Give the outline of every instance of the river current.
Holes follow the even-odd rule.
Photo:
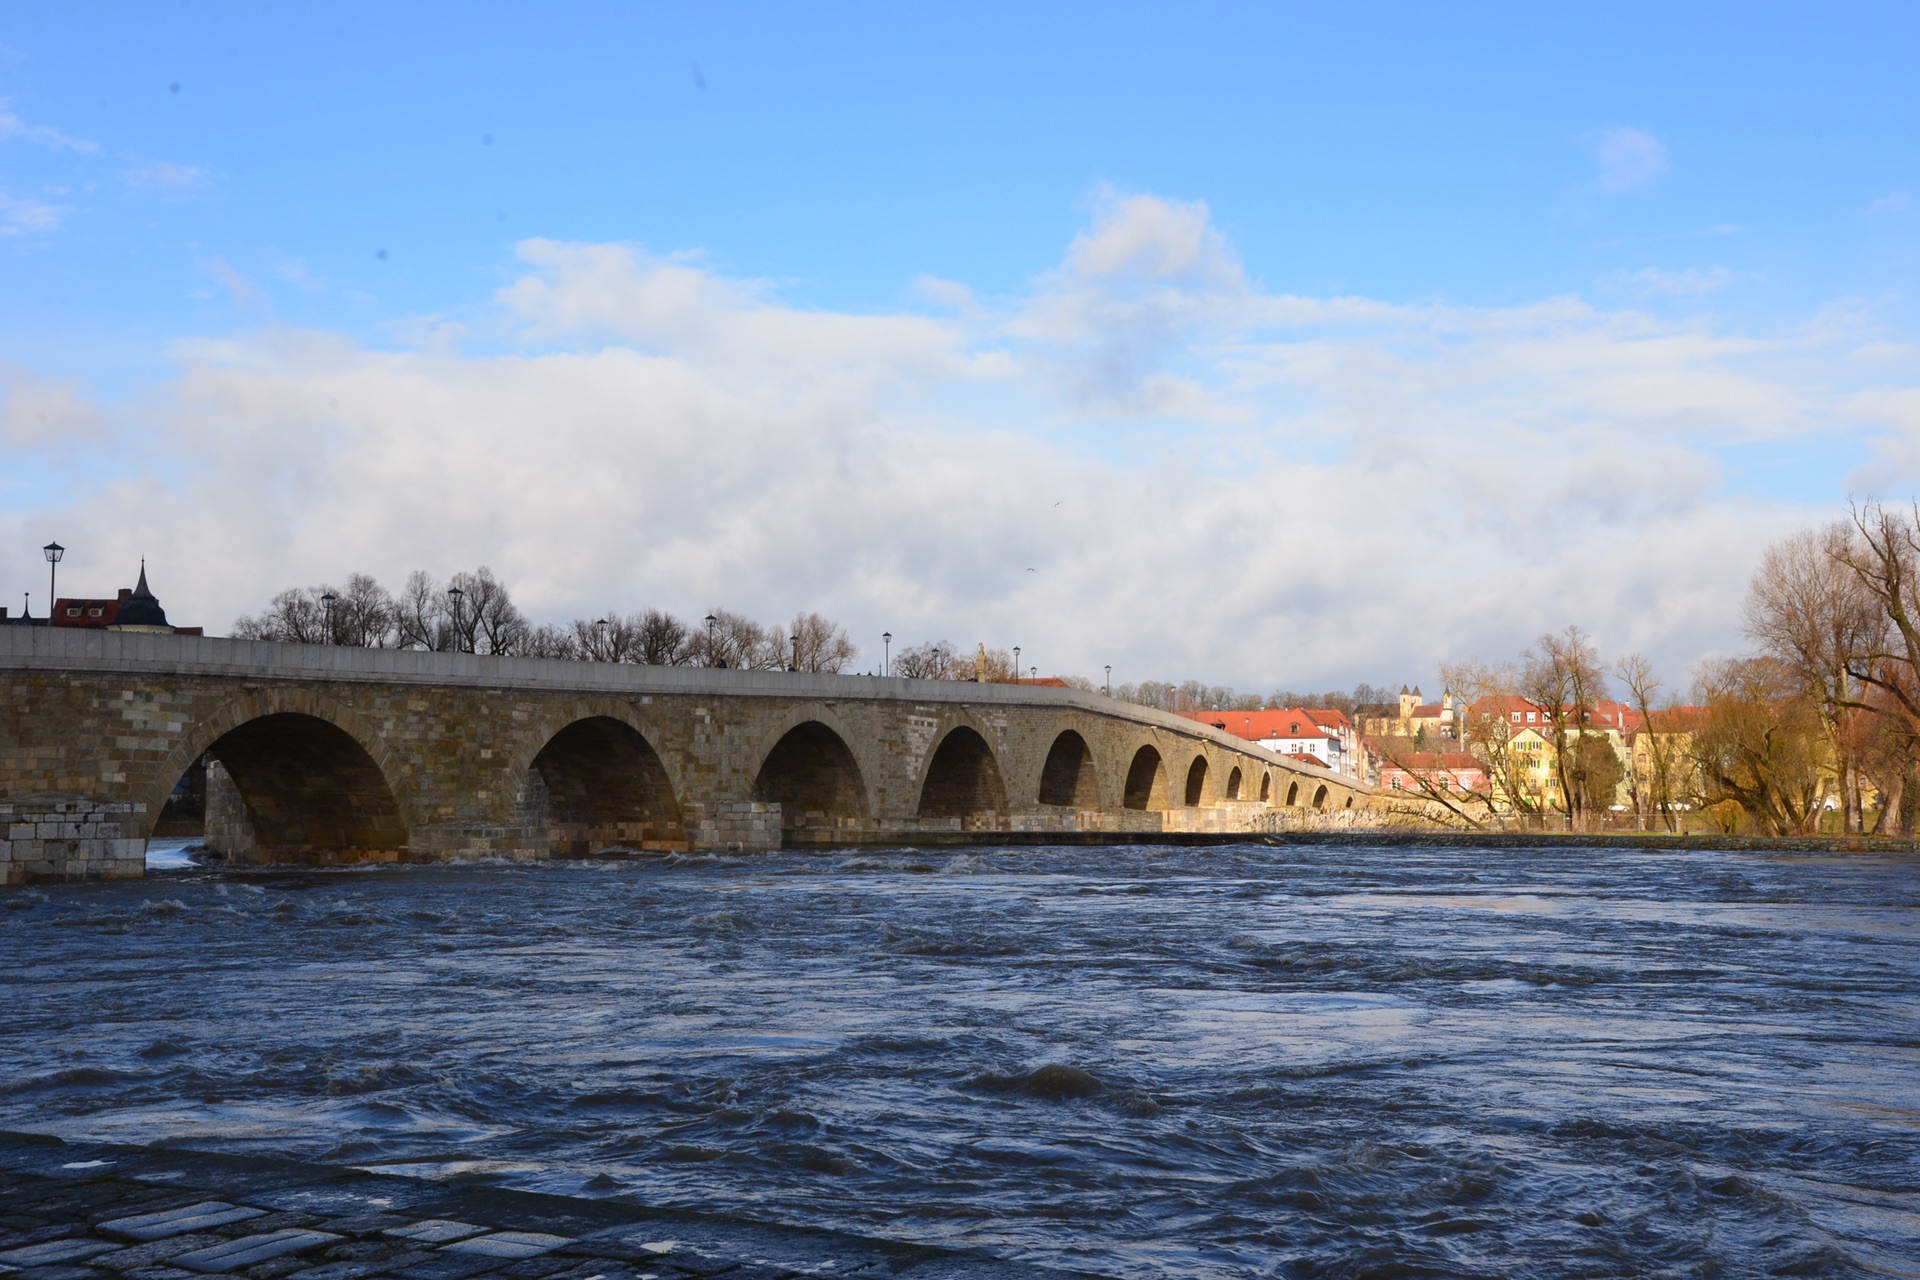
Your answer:
[[[0,1126],[88,1138],[255,1151],[824,1226],[1123,1276],[1373,1276],[1920,1275],[1920,862],[1716,852],[1245,846],[1199,849],[1129,848],[645,857],[622,861],[239,873],[170,869],[141,882],[0,890]]]

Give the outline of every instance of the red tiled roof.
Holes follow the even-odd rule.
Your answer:
[[[1216,727],[1249,740],[1335,736],[1336,731],[1316,721],[1313,713],[1297,708],[1245,711],[1190,711],[1177,714]]]

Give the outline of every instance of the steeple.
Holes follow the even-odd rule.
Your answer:
[[[118,613],[113,622],[113,630],[171,630],[164,611],[150,589],[146,577],[143,557],[137,586],[121,601]]]

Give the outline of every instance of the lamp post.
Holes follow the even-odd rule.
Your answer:
[[[322,599],[325,610],[325,627],[326,643],[331,644],[336,643],[336,635],[333,622],[334,606],[338,597],[333,592],[329,591],[323,594]]]
[[[1019,684],[1020,680],[1019,672],[1021,648],[1018,646],[1013,646],[1013,653],[1014,661],[1013,668],[1014,682]]]
[[[796,673],[800,670],[799,664],[800,656],[799,646],[800,640],[797,634],[790,637],[792,660],[790,670]]]
[[[1037,684],[1037,666],[1035,666],[1030,668],[1031,681]]]
[[[883,667],[882,676],[890,674],[890,644],[891,636],[890,632],[883,632]]]
[[[452,648],[456,653],[461,651],[461,604],[464,594],[463,589],[452,585],[447,592],[450,602],[453,621]]]
[[[704,618],[709,640],[707,655],[709,668],[721,665],[715,650],[715,630],[717,623],[717,617],[711,613]]]
[[[48,614],[49,625],[53,625],[54,615],[54,603],[57,599],[55,588],[57,565],[63,557],[65,548],[56,542],[51,542],[42,549],[49,564],[49,580],[50,584]]]
[[[609,661],[608,636],[609,619],[603,617],[594,623],[597,630],[597,639],[596,660]]]
[[[1105,695],[1111,698],[1111,664],[1105,665]]]

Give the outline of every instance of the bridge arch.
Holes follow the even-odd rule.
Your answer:
[[[408,849],[409,825],[393,780],[401,775],[377,731],[344,705],[308,690],[266,688],[232,700],[190,728],[157,767],[147,798],[149,831],[157,824],[175,783],[203,756],[219,764],[220,781],[209,783],[206,841],[209,847],[238,862],[345,862],[398,859]]]
[[[1076,728],[1066,728],[1056,734],[1043,764],[1037,789],[1038,804],[1097,810],[1101,804],[1096,764],[1086,737]]]
[[[1285,803],[1289,807],[1297,807],[1299,792],[1299,783],[1296,779],[1289,782]]]
[[[1314,793],[1311,806],[1316,809],[1324,809],[1329,794],[1328,787],[1324,784],[1320,784]]]
[[[1271,771],[1263,771],[1261,778],[1258,800],[1262,803],[1270,803],[1272,794],[1273,782]]]
[[[762,756],[751,794],[755,801],[780,804],[783,844],[814,844],[831,842],[837,834],[863,825],[872,811],[865,773],[848,741],[848,736],[824,715],[803,717],[786,729]]]
[[[1236,801],[1242,799],[1243,779],[1242,769],[1237,765],[1233,765],[1229,773],[1226,786],[1226,799]]]
[[[989,743],[978,729],[964,722],[947,729],[929,756],[921,775],[917,813],[919,818],[960,819],[963,830],[998,829],[1005,826],[1008,809],[1007,791],[999,764]]]
[[[1160,752],[1154,745],[1147,744],[1139,747],[1134,753],[1127,772],[1123,794],[1123,808],[1137,810],[1164,810],[1169,808],[1167,772]]]
[[[1205,798],[1209,771],[1208,762],[1204,754],[1199,754],[1194,757],[1187,770],[1184,783],[1184,803],[1186,807],[1196,807],[1201,805]]]
[[[683,847],[687,841],[680,806],[665,765],[649,738],[623,715],[587,714],[571,720],[548,737],[522,771],[515,818],[524,824],[545,829],[549,852],[580,855],[615,847]]]

